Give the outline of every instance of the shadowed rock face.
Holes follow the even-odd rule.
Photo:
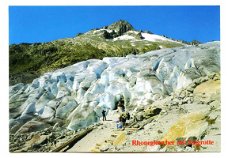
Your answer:
[[[126,21],[122,20],[118,21],[114,23],[107,27],[107,28],[111,30],[115,30],[119,36],[122,35],[124,35],[122,34],[128,31],[133,30],[134,30],[134,29],[132,25]]]
[[[196,46],[187,46],[148,52],[142,55],[129,55],[125,57],[114,57],[104,58],[103,60],[93,59],[81,62],[75,64],[53,72],[48,73],[34,80],[29,84],[18,84],[10,87],[10,128],[15,130],[23,127],[24,124],[31,120],[31,116],[35,116],[50,122],[62,121],[68,129],[75,130],[85,127],[98,121],[103,109],[107,111],[115,109],[116,103],[120,98],[121,94],[125,100],[125,105],[127,109],[133,109],[139,106],[145,106],[165,97],[175,91],[191,84],[194,79],[220,71],[220,42],[213,42]],[[26,127],[30,124],[26,123]]]

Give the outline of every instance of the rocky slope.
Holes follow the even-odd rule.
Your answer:
[[[121,20],[107,26],[96,29],[91,30],[85,33],[79,33],[76,37],[72,38],[62,39],[50,42],[44,43],[38,43],[30,44],[26,43],[10,45],[9,49],[10,61],[10,84],[12,85],[20,82],[25,83],[30,83],[34,79],[47,72],[51,71],[71,65],[78,62],[90,59],[101,59],[105,57],[123,57],[127,55],[132,53],[137,54],[141,54],[153,50],[157,50],[163,48],[169,48],[186,45],[184,43],[164,37],[165,36],[156,35],[146,31],[138,31],[134,29],[132,25],[125,21]]]
[[[175,92],[171,95],[161,100],[156,101],[152,104],[145,107],[137,108],[132,114],[136,119],[137,121],[134,127],[141,127],[141,130],[137,130],[133,132],[126,131],[124,140],[120,144],[116,145],[109,143],[101,142],[103,147],[99,150],[106,149],[102,152],[176,152],[217,152],[221,151],[221,117],[220,94],[220,78],[219,74],[212,74],[205,77],[195,79],[190,85]],[[155,143],[154,141],[174,141],[173,145],[169,144],[161,145]],[[161,113],[153,113],[157,109],[161,109]],[[136,146],[132,141],[134,140],[140,142]],[[207,144],[210,140],[214,144]]]

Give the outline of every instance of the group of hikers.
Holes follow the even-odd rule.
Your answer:
[[[123,129],[126,125],[126,121],[130,119],[130,116],[129,111],[128,113],[125,109],[124,103],[124,99],[123,96],[121,96],[119,101],[117,103],[117,110],[119,115],[118,119],[116,123],[117,123],[117,129]],[[103,121],[106,121],[106,111],[104,110],[102,111]]]

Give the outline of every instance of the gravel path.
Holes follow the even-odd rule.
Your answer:
[[[99,144],[103,142],[111,137],[111,135],[116,128],[116,124],[115,121],[111,121],[114,120],[116,116],[111,115],[113,116],[107,116],[107,121],[102,122],[103,124],[98,127],[88,134],[74,145],[71,149],[67,150],[67,152],[91,152],[91,149],[95,147],[97,143],[98,144]]]

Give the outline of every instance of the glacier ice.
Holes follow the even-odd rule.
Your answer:
[[[198,46],[185,46],[177,48],[164,49],[153,51],[140,55],[129,55],[125,57],[107,57],[102,60],[92,59],[85,61],[57,70],[53,72],[49,72],[36,79],[31,84],[24,84],[20,83],[10,87],[10,117],[11,127],[30,115],[38,116],[44,119],[51,121],[57,119],[66,120],[68,129],[75,130],[85,127],[100,120],[102,109],[109,111],[116,109],[116,102],[120,99],[120,95],[124,96],[126,109],[130,107],[144,106],[150,104],[155,101],[160,99],[176,90],[189,85],[195,78],[209,74],[220,70],[220,42],[209,42],[211,43],[202,44]],[[25,123],[30,119],[24,119]]]

